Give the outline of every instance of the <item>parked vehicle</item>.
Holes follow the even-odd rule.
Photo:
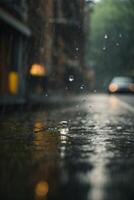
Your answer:
[[[118,77],[114,77],[110,83],[108,87],[108,92],[111,93],[134,93],[134,79],[131,77],[124,77],[120,76]]]

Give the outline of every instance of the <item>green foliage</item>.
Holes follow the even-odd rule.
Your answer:
[[[102,0],[96,4],[93,14],[91,15],[90,36],[90,43],[89,41],[90,50],[87,51],[87,60],[91,66],[92,64],[96,71],[98,79],[100,79],[104,84],[104,79],[109,80],[112,76],[124,74],[128,74],[132,72],[134,65],[134,28],[133,24],[134,20],[134,0]]]

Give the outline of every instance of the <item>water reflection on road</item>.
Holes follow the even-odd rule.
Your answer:
[[[132,181],[134,162],[133,157],[134,153],[134,149],[133,145],[134,137],[133,113],[128,112],[127,108],[123,108],[116,97],[110,97],[103,95],[96,95],[77,98],[75,105],[73,104],[45,110],[32,111],[25,113],[15,113],[11,115],[2,116],[0,128],[0,144],[1,148],[0,155],[0,173],[1,177],[0,186],[0,193],[1,199],[33,200],[56,199],[69,200],[67,199],[90,200],[126,200],[133,199],[134,194],[132,189],[133,179]]]

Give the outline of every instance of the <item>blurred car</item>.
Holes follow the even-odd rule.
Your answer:
[[[108,87],[108,92],[111,93],[133,93],[134,95],[134,79],[131,77],[124,77],[118,76],[120,77],[114,77]]]

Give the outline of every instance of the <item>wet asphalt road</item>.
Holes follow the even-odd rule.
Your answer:
[[[0,117],[1,121],[0,126],[0,199],[3,200],[54,200],[130,200],[134,199],[134,109],[133,104],[134,100],[134,96],[121,97],[102,95],[87,95],[75,98],[72,103],[51,108],[42,109],[40,108],[33,111],[9,113]]]

